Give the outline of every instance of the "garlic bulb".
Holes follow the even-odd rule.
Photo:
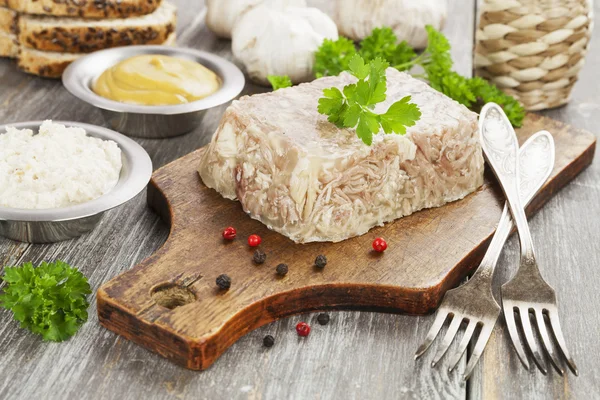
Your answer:
[[[238,20],[232,34],[232,50],[235,57],[243,63],[250,78],[260,84],[268,85],[267,75],[288,75],[294,84],[314,79],[313,67],[314,61],[314,53],[321,44],[325,38],[338,39],[337,26],[328,16],[316,8],[276,7],[261,5],[250,10]]]
[[[400,41],[405,40],[412,46],[416,48],[424,48],[427,44],[427,34],[424,25],[430,25],[439,30],[443,27],[447,14],[447,0],[336,0],[334,15],[340,34],[358,41],[369,35],[374,28],[388,26],[392,28]]]
[[[264,4],[275,6],[289,6],[306,7],[306,0],[206,0],[207,12],[205,22],[208,28],[218,36],[224,38],[231,38],[231,34],[235,23],[238,18],[246,12],[259,5]]]

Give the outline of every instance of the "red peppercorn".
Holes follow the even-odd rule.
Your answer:
[[[236,235],[236,231],[235,228],[231,227],[228,227],[223,230],[222,235],[225,240],[231,240],[235,239]]]
[[[248,245],[252,247],[256,247],[260,245],[261,241],[261,240],[260,236],[253,234],[248,237]]]
[[[303,322],[299,322],[296,326],[296,330],[298,335],[302,337],[305,337],[309,335],[311,329],[309,325],[307,323]]]
[[[372,245],[373,249],[378,252],[382,252],[386,250],[387,249],[387,245],[386,241],[382,238],[377,238],[373,241]]]

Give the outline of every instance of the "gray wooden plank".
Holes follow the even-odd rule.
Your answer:
[[[547,359],[549,374],[545,376],[533,366],[530,372],[522,367],[515,352],[502,319],[491,337],[479,369],[469,384],[468,397],[475,399],[587,399],[600,398],[600,375],[598,371],[600,344],[596,333],[600,331],[600,316],[597,310],[600,303],[600,275],[597,270],[600,263],[600,252],[597,245],[600,227],[597,215],[600,209],[600,166],[596,160],[591,166],[547,204],[530,223],[542,274],[556,290],[562,327],[568,346],[579,368],[579,378],[569,373],[562,378],[553,370]],[[598,134],[600,103],[598,96],[600,85],[596,76],[597,67],[600,63],[600,48],[592,46],[578,83],[575,87],[572,100],[566,107],[543,112],[543,114]],[[512,237],[501,258],[494,282],[496,289],[513,276],[518,261],[519,249],[517,239]],[[595,30],[592,41],[597,42],[600,38],[600,31]],[[600,12],[600,6],[596,2],[595,12]]]

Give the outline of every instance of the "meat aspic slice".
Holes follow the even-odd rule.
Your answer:
[[[228,108],[200,163],[199,173],[204,183],[229,199],[238,199],[249,215],[296,242],[330,241],[335,242],[366,233],[369,229],[425,208],[436,207],[461,199],[482,185],[484,162],[477,132],[477,116],[465,107],[409,75],[390,68],[387,72],[387,100],[376,107],[376,113],[384,113],[391,104],[407,95],[420,107],[422,117],[404,136],[380,132],[374,136],[372,146],[367,146],[358,138],[354,129],[339,129],[316,110],[323,89],[334,86],[340,88],[356,79],[345,73],[337,77],[325,77],[309,83],[264,94],[243,97]]]

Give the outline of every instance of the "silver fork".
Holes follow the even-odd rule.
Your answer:
[[[432,364],[433,368],[447,351],[458,332],[460,325],[464,320],[468,321],[466,329],[458,348],[450,363],[449,371],[453,370],[460,360],[474,334],[476,327],[480,327],[478,338],[464,374],[464,380],[469,378],[485,347],[500,313],[500,307],[494,298],[492,292],[492,280],[494,270],[503,247],[512,230],[513,225],[507,205],[505,205],[499,224],[482,262],[470,280],[460,287],[447,291],[438,310],[433,324],[428,333],[424,342],[417,351],[415,358],[419,357],[425,353],[435,339],[448,317],[452,317],[452,321]],[[519,162],[537,165],[539,168],[521,168],[521,180],[528,183],[521,186],[520,195],[524,203],[528,203],[547,180],[553,168],[554,162],[554,151],[552,135],[545,131],[541,131],[529,138],[523,145],[519,153]]]
[[[519,313],[521,326],[527,344],[539,369],[546,375],[547,371],[535,339],[529,313],[534,315],[539,333],[544,347],[555,369],[562,375],[564,371],[560,366],[557,355],[552,346],[544,317],[545,314],[549,319],[551,330],[572,372],[578,376],[577,368],[567,349],[558,318],[557,303],[555,291],[543,278],[539,272],[532,240],[522,202],[519,193],[519,186],[528,182],[521,182],[520,164],[517,160],[518,144],[516,134],[502,109],[493,102],[484,106],[480,115],[479,128],[482,146],[487,160],[499,181],[505,195],[519,234],[521,253],[519,269],[512,280],[502,286],[501,292],[504,315],[512,342],[523,365],[529,370],[529,365],[517,329],[515,313]],[[534,164],[529,168],[536,168]]]

